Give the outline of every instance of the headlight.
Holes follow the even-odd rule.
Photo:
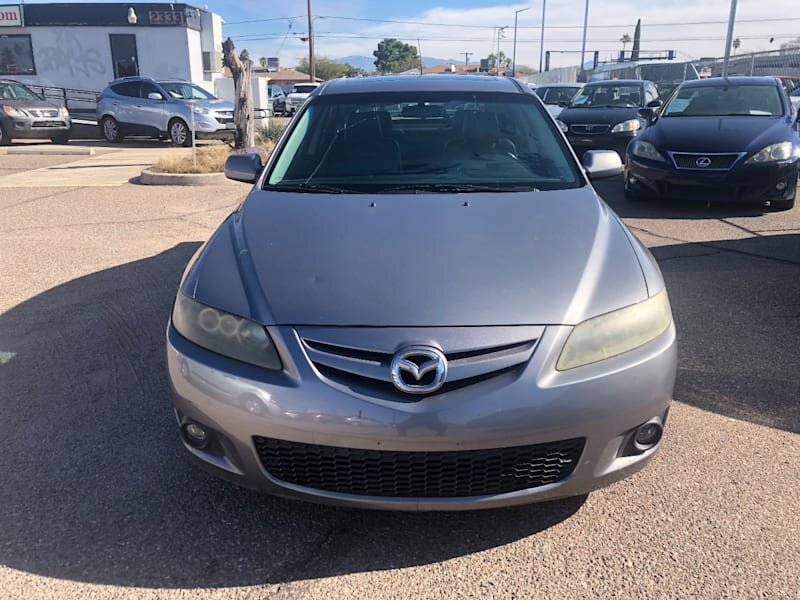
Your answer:
[[[201,106],[191,103],[186,103],[185,106],[197,114],[209,114],[210,110]]]
[[[617,124],[611,129],[611,133],[632,132],[637,131],[641,129],[641,122],[637,119],[630,119]]]
[[[585,321],[576,326],[570,334],[559,357],[556,368],[561,371],[575,368],[619,355],[639,347],[654,339],[666,331],[672,320],[671,310],[666,289],[656,295],[642,302]]]
[[[566,133],[570,130],[567,124],[560,120],[556,120],[556,122],[558,126],[562,132]]]
[[[247,363],[273,370],[280,370],[282,365],[271,338],[263,326],[249,320],[218,310],[195,301],[179,291],[177,296],[172,316],[172,322],[175,328],[181,335],[197,345],[222,355]]]
[[[2,108],[4,112],[8,115],[12,117],[21,118],[25,118],[29,116],[24,110],[13,107],[12,106],[4,105]]]
[[[636,140],[631,143],[631,153],[635,156],[646,159],[656,161],[666,162],[665,158],[660,154],[653,144],[645,141]]]
[[[65,107],[59,107],[58,111],[60,117],[66,119],[69,115],[68,109]]]
[[[761,150],[747,160],[745,164],[758,164],[786,160],[792,157],[793,151],[793,147],[792,142],[787,141],[770,145]]]

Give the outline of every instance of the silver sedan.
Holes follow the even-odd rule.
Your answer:
[[[181,441],[199,464],[240,485],[293,498],[371,508],[414,510],[453,510],[506,506],[587,493],[641,470],[660,448],[676,372],[676,335],[664,281],[653,258],[594,191],[588,178],[618,175],[622,166],[616,153],[589,151],[583,169],[539,99],[525,86],[507,78],[438,76],[337,79],[318,88],[294,120],[265,166],[256,155],[232,155],[225,168],[230,178],[255,184],[247,198],[192,259],[181,282],[167,332],[167,359]]]

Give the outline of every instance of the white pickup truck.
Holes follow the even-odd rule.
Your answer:
[[[302,105],[308,97],[316,88],[320,86],[320,83],[306,82],[294,84],[292,91],[286,98],[286,115],[293,115]]]

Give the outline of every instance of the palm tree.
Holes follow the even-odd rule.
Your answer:
[[[268,64],[267,58],[262,56],[259,60],[260,66],[263,68],[267,68],[267,64]]]
[[[736,50],[741,47],[741,42],[739,38],[737,38],[733,40],[732,45],[734,52],[733,51],[734,56],[736,54]]]
[[[619,41],[623,44],[623,56],[624,56],[626,45],[632,41],[632,40],[629,34],[624,34],[620,39]]]

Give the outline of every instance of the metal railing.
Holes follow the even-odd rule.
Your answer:
[[[25,84],[31,89],[38,94],[44,99],[66,107],[71,112],[78,112],[95,113],[97,102],[97,96],[101,93],[96,91],[83,90],[48,86]]]
[[[800,48],[785,49],[731,56],[728,69],[728,75],[767,76],[800,76]],[[721,58],[699,60],[694,63],[701,77],[721,77],[724,59]]]

